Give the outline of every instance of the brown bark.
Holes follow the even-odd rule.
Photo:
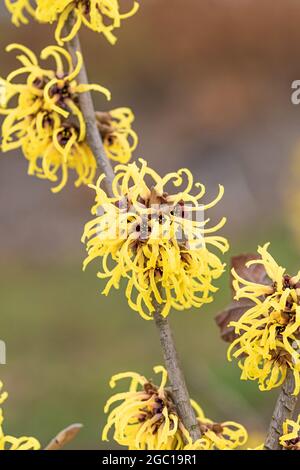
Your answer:
[[[111,187],[114,176],[112,165],[106,155],[101,136],[99,132],[95,115],[95,111],[91,95],[89,92],[79,94],[79,103],[87,128],[87,141],[97,161],[99,168],[106,176],[103,184],[106,192],[109,196],[113,196]],[[67,43],[67,47],[72,57],[74,64],[77,60],[76,51],[81,52],[81,47],[78,35],[76,35],[71,41]],[[77,78],[78,83],[83,84],[89,84],[85,64],[81,69]],[[70,18],[66,24],[66,31],[70,31],[72,22],[72,18]]]
[[[293,418],[294,412],[297,404],[298,396],[293,395],[295,384],[294,377],[292,372],[289,368],[286,379],[282,387],[278,398],[275,407],[269,428],[267,436],[265,443],[265,450],[283,450],[279,443],[279,439],[282,434],[283,428],[283,423],[288,419]]]
[[[154,315],[155,322],[159,333],[161,345],[172,391],[172,395],[178,412],[181,419],[189,433],[193,441],[195,441],[201,437],[200,428],[196,418],[195,413],[191,405],[188,391],[185,380],[179,360],[172,332],[168,318],[164,318],[161,314],[159,309],[157,309]]]

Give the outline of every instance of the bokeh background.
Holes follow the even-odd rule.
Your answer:
[[[192,170],[195,177],[207,185],[209,198],[216,194],[218,182],[225,185],[225,195],[214,214],[215,219],[226,214],[228,221],[223,233],[230,239],[231,247],[227,260],[234,254],[255,251],[257,244],[271,241],[272,252],[291,273],[299,269],[299,248],[295,234],[298,221],[294,208],[298,194],[297,146],[300,139],[300,108],[291,104],[291,81],[300,78],[300,1],[294,0],[144,0],[137,15],[123,24],[117,45],[113,48],[97,35],[82,29],[81,37],[90,79],[110,88],[113,94],[112,107],[131,106],[136,114],[135,128],[141,140],[135,157],[143,156],[161,173],[186,166]],[[0,155],[0,337],[7,343],[7,366],[0,366],[0,376],[11,396],[5,406],[6,431],[13,434],[36,435],[44,445],[60,430],[70,423],[81,422],[85,426],[70,448],[99,449],[115,445],[101,443],[100,434],[104,421],[103,406],[110,393],[108,385],[110,375],[123,370],[135,370],[151,377],[153,366],[163,361],[154,324],[143,320],[128,308],[121,289],[106,298],[100,295],[103,285],[96,277],[96,265],[83,274],[81,268],[85,252],[80,238],[93,201],[93,192],[86,188],[74,189],[71,183],[58,195],[52,195],[49,184],[26,175],[26,162],[19,152]],[[263,439],[277,394],[260,392],[255,383],[240,382],[237,364],[226,361],[226,345],[220,340],[213,316],[228,304],[230,293],[227,273],[219,284],[220,289],[213,304],[198,311],[174,312],[171,319],[191,395],[204,407],[208,416],[216,420],[234,419],[244,423],[251,432],[253,443]],[[37,51],[53,41],[53,29],[33,23],[17,29],[12,25],[1,1],[0,18],[0,76],[6,76],[16,65],[14,54],[5,54],[4,47],[11,42],[22,42]],[[109,105],[100,98],[94,97],[98,110],[107,110]]]

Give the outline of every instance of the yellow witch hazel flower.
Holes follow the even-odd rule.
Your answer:
[[[2,138],[1,147],[4,152],[20,147],[29,162],[28,173],[57,183],[53,191],[57,192],[63,188],[67,182],[69,170],[75,170],[77,177],[76,185],[92,183],[96,170],[96,159],[85,141],[86,137],[86,124],[79,107],[78,100],[79,95],[87,91],[94,90],[104,94],[106,98],[110,100],[110,92],[102,86],[94,84],[88,85],[77,83],[76,78],[82,66],[82,55],[77,52],[77,64],[73,66],[72,58],[66,50],[57,46],[46,47],[41,53],[41,58],[45,60],[52,56],[55,62],[55,70],[40,67],[37,57],[27,48],[18,44],[12,44],[6,49],[9,51],[17,49],[20,53],[18,58],[22,66],[0,81],[1,100],[0,113],[6,115],[2,127]],[[25,75],[24,83],[16,83],[15,79]],[[16,106],[12,108],[7,107],[14,98],[16,102]]]
[[[104,112],[96,112],[97,125],[103,141],[107,156],[112,160],[124,164],[128,163],[132,155],[138,144],[138,139],[137,135],[131,126],[134,120],[134,113],[128,108],[117,108],[106,113]]]
[[[23,437],[17,438],[9,435],[5,435],[3,431],[2,425],[4,421],[2,408],[0,408],[0,451],[3,450],[39,450],[41,446],[39,442],[35,438],[31,437]],[[8,395],[5,391],[0,394],[0,406],[6,400]],[[0,380],[0,393],[3,385]]]
[[[187,443],[184,447],[184,450],[233,450],[245,444],[248,439],[248,435],[246,429],[241,425],[232,421],[228,421],[220,423],[216,423],[205,417],[203,410],[194,400],[190,400],[195,411],[200,427],[202,438],[193,443],[190,436],[185,435]]]
[[[279,441],[280,443],[285,449],[290,450],[300,450],[300,415],[298,415],[297,421],[294,421],[289,419],[284,422],[283,427],[283,434],[280,438]]]
[[[162,374],[161,383],[157,386],[140,374],[132,372],[121,373],[113,376],[110,382],[111,389],[115,387],[117,382],[122,379],[130,379],[129,391],[115,394],[106,402],[105,413],[109,413],[106,425],[102,434],[102,439],[107,441],[110,430],[114,429],[113,438],[119,445],[126,446],[130,450],[210,450],[214,449],[231,450],[245,443],[248,435],[242,426],[231,422],[219,424],[214,423],[205,417],[201,408],[193,400],[192,404],[197,414],[200,428],[202,432],[202,438],[193,444],[189,435],[179,417],[170,392],[166,387],[168,378],[166,370],[161,366],[156,366],[153,371],[157,374]],[[116,406],[110,411],[115,404]]]
[[[97,164],[94,156],[90,148],[85,141],[79,143],[77,128],[63,123],[58,129],[45,140],[39,138],[42,134],[34,134],[34,137],[30,136],[26,140],[23,145],[23,150],[25,157],[29,160],[28,175],[34,175],[42,179],[47,179],[53,182],[57,182],[59,178],[57,172],[61,172],[61,179],[58,185],[52,188],[52,192],[57,193],[67,184],[69,170],[74,170],[78,176],[75,182],[75,186],[77,187],[83,184],[87,185],[94,180],[97,168]]]
[[[28,22],[27,14],[33,17],[35,16],[35,9],[32,5],[32,4],[31,0],[4,0],[5,2],[6,7],[11,14],[12,16],[12,23],[16,26],[20,26],[20,24],[27,24]]]
[[[95,32],[102,33],[111,44],[115,44],[116,38],[113,31],[121,26],[121,21],[132,16],[137,12],[139,5],[137,1],[133,1],[133,6],[129,11],[122,13],[118,0],[37,0],[37,7],[36,16],[39,21],[49,23],[57,21],[57,25],[55,35],[58,44],[63,45],[63,43],[71,40],[77,33],[83,24]],[[67,20],[72,12],[74,16],[73,26],[70,32],[67,36],[63,36],[63,30]]]
[[[126,296],[130,307],[146,319],[152,319],[157,303],[161,306],[162,315],[167,316],[171,308],[182,310],[192,307],[199,307],[213,300],[212,294],[218,289],[212,283],[224,272],[224,264],[208,247],[212,246],[223,253],[228,249],[228,241],[222,237],[212,234],[223,226],[226,220],[224,217],[219,224],[211,228],[206,228],[208,220],[204,220],[204,211],[214,206],[223,196],[223,186],[219,187],[219,193],[215,200],[205,205],[200,205],[200,201],[205,193],[205,187],[198,183],[194,184],[191,172],[185,168],[161,177],[140,158],[140,167],[135,163],[127,165],[119,165],[115,168],[116,174],[112,187],[114,197],[107,196],[101,185],[105,175],[101,176],[95,186],[90,186],[96,190],[96,202],[92,210],[96,217],[86,224],[82,239],[87,245],[88,255],[84,263],[84,269],[93,259],[101,258],[101,271],[97,274],[100,279],[109,279],[102,294],[107,295],[112,287],[118,289],[122,277],[127,280]],[[177,187],[177,194],[170,194],[166,191],[168,185]],[[190,194],[194,186],[199,194]],[[178,190],[187,179],[186,187]]]
[[[229,323],[235,327],[235,332],[238,336],[231,345],[228,351],[229,361],[232,356],[239,359],[239,365],[242,370],[241,380],[257,380],[261,391],[270,390],[281,385],[285,379],[287,370],[291,369],[294,375],[295,383],[294,395],[298,395],[300,388],[300,271],[294,278],[285,273],[285,269],[279,266],[268,251],[269,243],[257,249],[262,258],[249,261],[246,266],[257,264],[262,265],[265,269],[268,280],[265,284],[258,284],[241,278],[233,269],[232,273],[234,278],[233,285],[236,292],[235,300],[247,299],[253,302],[253,306],[244,313],[238,321]]]
[[[163,367],[159,366],[154,368],[155,373],[162,373],[162,378],[159,388],[144,377],[137,373],[131,372],[121,373],[113,376],[110,382],[111,388],[114,388],[116,384],[119,380],[129,378],[131,381],[128,392],[118,393],[110,398],[107,402],[104,410],[107,414],[112,406],[121,400],[121,403],[110,412],[107,422],[102,434],[102,440],[107,441],[110,429],[114,427],[114,433],[113,438],[119,444],[127,447],[131,450],[142,450],[146,449],[150,450],[161,449],[170,450],[181,449],[184,444],[184,438],[181,430],[182,426],[177,415],[170,393],[165,388],[167,380],[167,373]]]

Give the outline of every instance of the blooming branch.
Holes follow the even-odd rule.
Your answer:
[[[180,366],[170,326],[166,319],[162,318],[161,311],[158,307],[155,312],[156,318],[156,324],[158,329],[165,358],[166,356],[165,351],[169,351],[170,356],[166,364],[172,386],[172,390],[175,394],[175,404],[183,421],[194,442],[200,437],[201,433],[197,425],[196,416],[192,409],[183,373]],[[103,183],[104,189],[108,197],[114,197],[114,193],[112,187],[115,175],[106,154],[101,136],[98,130],[94,107],[90,93],[88,92],[80,95],[79,100],[80,109],[83,114],[87,127],[87,141],[95,156],[100,170],[105,176]],[[80,41],[77,34],[72,40],[66,43],[73,60],[76,58],[76,53],[81,51]],[[86,69],[83,62],[82,67],[78,75],[77,79],[79,83],[88,84],[88,79]],[[66,36],[71,31],[74,23],[74,18],[70,14],[65,27]]]
[[[288,275],[283,267],[279,266],[268,251],[268,244],[258,248],[258,256],[246,255],[234,258],[235,266],[232,270],[233,287],[235,301],[227,311],[221,313],[217,318],[224,339],[231,342],[228,352],[229,361],[233,357],[239,359],[239,366],[242,370],[241,380],[257,380],[261,391],[266,391],[281,386],[281,390],[272,417],[265,443],[263,447],[270,450],[282,450],[279,439],[282,434],[283,423],[288,419],[292,419],[297,402],[300,386],[300,311],[299,307],[300,293],[300,272],[293,276]],[[231,334],[226,334],[226,323],[231,330]]]
[[[125,379],[130,379],[129,390],[112,396],[106,403],[104,411],[109,414],[106,425],[102,434],[102,439],[107,441],[111,429],[114,429],[113,438],[119,444],[125,446],[130,450],[232,450],[245,444],[247,440],[247,433],[242,425],[232,422],[216,423],[206,417],[200,406],[192,400],[191,405],[197,417],[197,426],[202,432],[202,436],[195,443],[178,415],[172,394],[167,387],[168,374],[163,366],[155,366],[154,372],[161,375],[161,381],[159,387],[138,373],[130,372],[121,373],[112,377],[110,383],[111,388],[115,387],[118,381]]]

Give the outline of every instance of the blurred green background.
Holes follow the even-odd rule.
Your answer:
[[[146,0],[135,17],[125,22],[118,33],[119,41],[113,48],[100,37],[83,29],[81,37],[91,80],[109,87],[114,95],[109,105],[97,96],[95,100],[98,110],[121,106],[131,106],[136,114],[136,127],[141,141],[136,156],[144,156],[158,171],[165,172],[187,165],[198,179],[207,185],[209,198],[216,193],[218,183],[224,183],[226,194],[214,213],[215,220],[226,214],[228,221],[223,233],[230,239],[231,249],[226,259],[243,251],[254,252],[258,244],[270,240],[272,253],[292,273],[299,268],[299,250],[289,226],[290,205],[285,196],[290,183],[291,155],[300,137],[300,109],[290,103],[291,81],[300,78],[300,4],[298,0],[272,1],[202,0]],[[115,445],[102,443],[100,438],[104,420],[103,407],[110,394],[108,383],[114,373],[131,369],[153,378],[152,367],[162,362],[159,343],[154,324],[143,320],[128,308],[122,290],[105,297],[100,295],[103,285],[95,276],[97,263],[83,274],[80,268],[85,254],[80,238],[93,200],[93,192],[86,188],[74,189],[71,183],[58,195],[51,195],[49,184],[26,175],[26,163],[20,153],[0,155],[0,338],[7,343],[7,365],[0,367],[0,377],[10,395],[5,407],[5,431],[17,435],[35,435],[44,445],[61,429],[73,422],[83,422],[84,428],[69,448],[99,449]],[[213,316],[228,304],[230,293],[227,273],[219,283],[220,289],[213,304],[196,311],[172,312],[171,320],[191,395],[202,405],[208,416],[215,420],[236,420],[247,426],[256,441],[262,439],[267,427],[277,393],[260,393],[256,384],[240,382],[237,364],[226,362],[226,345],[220,340]],[[31,23],[18,29],[13,28],[2,5],[0,29],[0,75],[5,76],[16,64],[13,54],[6,54],[3,47],[10,42],[22,42],[37,51],[53,41],[53,29]]]

